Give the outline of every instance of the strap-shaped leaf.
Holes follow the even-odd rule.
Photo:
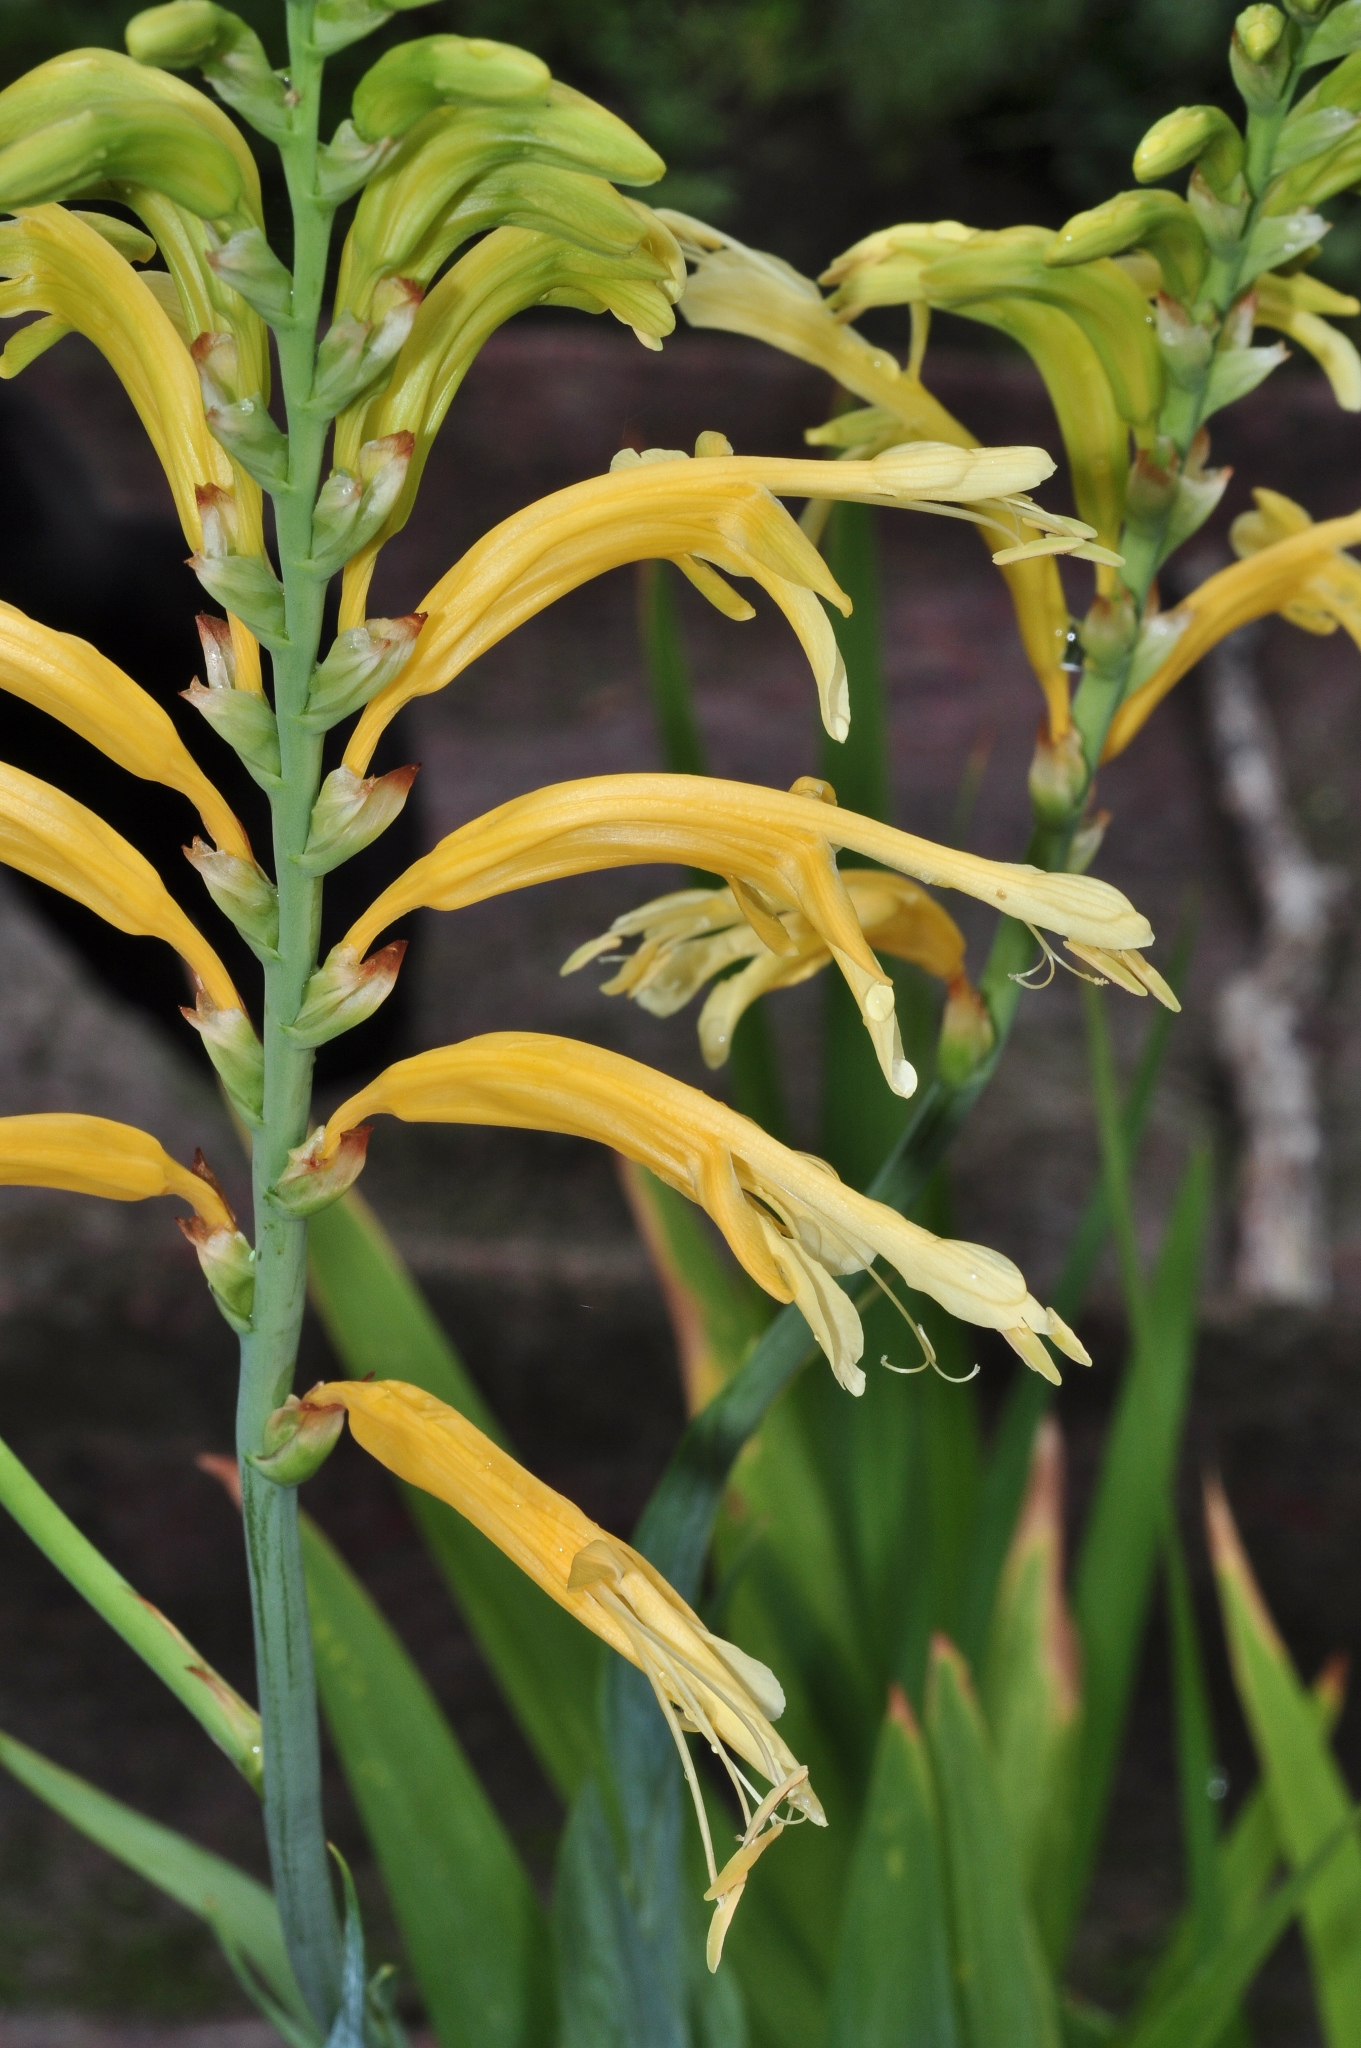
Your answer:
[[[1006,1820],[984,1724],[962,1659],[952,1645],[939,1637],[934,1645],[928,1679],[926,1727],[938,1787],[952,1908],[955,1962],[966,2039],[977,2048],[1059,2048],[1060,2034],[1054,1995],[1025,1898],[1015,1850]]]
[[[1240,1999],[1297,1912],[1307,1907],[1312,1893],[1325,1883],[1341,1849],[1356,1847],[1353,1822],[1335,1830],[1298,1871],[1269,1894],[1241,1928],[1226,1930],[1181,1990],[1140,2027],[1124,2037],[1124,2048],[1216,2048]],[[1355,2037],[1338,2035],[1337,2042]]]
[[[983,1678],[983,1699],[996,1762],[998,1786],[1014,1839],[1022,1879],[1035,1923],[1051,1962],[1059,1945],[1061,1916],[1053,1911],[1060,1898],[1052,1877],[1064,1866],[1070,1847],[1074,1782],[1081,1731],[1081,1679],[1077,1643],[1063,1585],[1063,1451],[1057,1423],[1049,1419],[1037,1434],[1029,1490],[998,1591]]]
[[[417,1489],[404,1489],[410,1510],[528,1740],[559,1791],[569,1797],[582,1781],[595,1750],[598,1649],[593,1639],[562,1612],[482,1535],[447,1506]],[[312,1219],[310,1236],[312,1295],[344,1370],[350,1378],[379,1377],[404,1379],[452,1405],[499,1443],[505,1437],[396,1250],[367,1206],[353,1194]]]
[[[1279,1841],[1296,1873],[1311,1867],[1311,1859],[1352,1819],[1353,1809],[1345,1781],[1321,1731],[1317,1708],[1299,1679],[1262,1599],[1221,1492],[1211,1489],[1207,1510],[1219,1595],[1238,1693],[1256,1748]],[[1361,1846],[1353,1833],[1337,1848],[1305,1899],[1302,1916],[1324,2036],[1330,2048],[1341,2048],[1361,2038]]]
[[[463,1751],[419,1671],[360,1583],[319,1530],[303,1519],[303,1545],[319,1690],[330,1733],[380,1867],[407,1955],[440,2040],[478,2042],[480,2048],[536,2048],[550,2038],[547,1932],[530,1880]]]
[[[288,1962],[274,1897],[264,1886],[232,1864],[120,1802],[16,1740],[0,1734],[0,1763],[22,1784],[89,1839],[212,1927],[244,1987],[293,2048],[319,2048],[320,2037],[301,1997]]]
[[[896,1693],[885,1718],[845,1899],[831,1998],[829,2048],[960,2048],[961,2039],[953,1994],[945,1873],[938,1807],[926,1745],[904,1696]]]
[[[1134,1350],[1126,1374],[1074,1578],[1074,1606],[1084,1652],[1084,1732],[1077,1786],[1074,1853],[1067,1875],[1067,1920],[1070,1928],[1085,1890],[1103,1822],[1148,1611],[1171,1479],[1175,1471],[1191,1369],[1202,1248],[1210,1196],[1210,1162],[1202,1153],[1189,1165],[1178,1194],[1148,1297],[1147,1336]]]

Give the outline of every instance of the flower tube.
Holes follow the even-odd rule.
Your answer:
[[[1121,753],[1169,691],[1214,645],[1235,629],[1276,610],[1303,625],[1306,614],[1315,621],[1308,630],[1327,631],[1341,623],[1361,645],[1361,569],[1342,551],[1361,541],[1361,512],[1315,524],[1303,510],[1275,493],[1256,492],[1258,515],[1246,514],[1235,525],[1236,545],[1247,551],[1246,558],[1206,579],[1189,597],[1169,612],[1155,614],[1146,622],[1131,672],[1132,687],[1111,722],[1103,756],[1106,761]]]
[[[693,1088],[623,1056],[567,1039],[531,1033],[497,1033],[429,1051],[393,1065],[341,1105],[322,1128],[294,1153],[275,1194],[282,1204],[307,1203],[310,1185],[350,1151],[351,1180],[362,1161],[361,1127],[368,1116],[550,1130],[607,1143],[707,1210],[752,1278],[778,1301],[797,1303],[840,1383],[855,1395],[864,1391],[863,1335],[857,1311],[835,1277],[868,1270],[882,1256],[906,1282],[961,1319],[998,1330],[1031,1368],[1056,1382],[1058,1375],[1040,1332],[1081,1363],[1091,1362],[1063,1321],[1032,1297],[1018,1268],[988,1248],[941,1238],[842,1184],[826,1163],[787,1149],[755,1124]]]
[[[86,336],[108,360],[134,405],[165,472],[186,541],[197,552],[206,542],[201,511],[205,493],[216,493],[229,504],[233,551],[260,558],[264,552],[260,487],[236,467],[208,430],[197,373],[186,343],[155,290],[87,219],[57,204],[21,209],[16,219],[0,223],[0,275],[11,281],[0,287],[0,319],[35,310]],[[233,619],[241,688],[259,690],[259,655],[253,637]],[[16,360],[0,355],[0,376],[14,375],[24,364],[22,332],[8,347],[22,350]]]
[[[8,764],[0,763],[0,860],[84,904],[104,920],[130,935],[158,937],[174,948],[189,965],[214,1004],[224,1011],[241,1010],[240,999],[218,955],[171,897],[153,868],[135,848],[96,814],[52,786]]]
[[[1054,531],[1060,546],[1081,546],[1086,529],[1043,512],[1023,495],[1053,472],[1052,458],[1038,448],[972,448],[925,442],[897,446],[868,461],[839,462],[735,456],[723,435],[704,434],[693,458],[674,450],[622,451],[609,473],[551,495],[501,523],[465,554],[418,605],[428,618],[413,657],[396,679],[368,705],[346,750],[346,765],[362,775],[385,726],[404,704],[443,686],[515,627],[588,579],[630,561],[668,557],[728,616],[747,619],[753,611],[715,571],[756,579],[784,611],[805,649],[817,684],[824,725],[840,741],[849,729],[848,691],[843,661],[820,597],[849,612],[850,605],[819,553],[779,503],[780,496],[825,497],[951,513],[959,506],[986,506],[995,524],[1010,519],[1000,538],[1023,542],[1021,521]]]
[[[121,1122],[79,1114],[47,1113],[0,1118],[0,1184],[53,1188],[120,1201],[133,1201],[174,1194],[189,1203],[200,1220],[212,1227],[233,1227],[234,1217],[216,1181],[206,1172],[183,1167],[148,1133]]]
[[[222,850],[249,861],[252,851],[241,823],[183,745],[167,713],[140,686],[85,640],[42,626],[8,604],[0,603],[0,687],[60,720],[133,775],[163,784],[187,796]]]
[[[739,1886],[737,1876],[718,1872],[704,1803],[684,1736],[698,1733],[721,1760],[742,1808],[744,1847],[780,1833],[775,1811],[784,1804],[799,1817],[825,1826],[825,1817],[806,1774],[771,1724],[784,1710],[784,1694],[775,1676],[755,1658],[713,1634],[644,1556],[594,1523],[570,1501],[544,1484],[454,1409],[407,1382],[323,1382],[303,1402],[304,1409],[346,1408],[355,1440],[389,1470],[454,1507],[552,1599],[648,1677],[676,1744],[695,1804],[712,1888],[723,1883],[708,1964],[716,1969],[732,1907],[722,1903]],[[736,1759],[770,1782],[771,1793],[761,1798]]]

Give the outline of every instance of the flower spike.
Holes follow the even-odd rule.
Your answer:
[[[858,1395],[864,1387],[860,1317],[835,1276],[868,1270],[882,1256],[910,1287],[929,1294],[952,1315],[999,1331],[1035,1371],[1058,1378],[1040,1332],[1081,1363],[1091,1362],[1063,1323],[1032,1297],[1013,1263],[983,1247],[941,1239],[844,1185],[824,1162],[788,1150],[753,1123],[695,1089],[620,1055],[566,1039],[530,1033],[498,1033],[426,1052],[390,1067],[336,1110],[317,1139],[300,1149],[314,1168],[340,1153],[346,1136],[375,1114],[407,1119],[552,1130],[607,1143],[707,1210],[752,1278],[778,1301],[796,1301],[841,1384]]]
[[[10,605],[0,603],[0,687],[62,721],[132,774],[173,788],[188,798],[223,851],[249,862],[252,850],[239,820],[187,751],[164,710],[132,679],[85,641],[38,624]]]
[[[647,1676],[675,1741],[699,1822],[711,1885],[707,1898],[719,1898],[718,1935],[710,1940],[709,1967],[715,1968],[745,1871],[785,1824],[778,1811],[825,1826],[824,1812],[801,1767],[771,1723],[784,1711],[784,1694],[774,1674],[757,1659],[711,1632],[648,1561],[530,1473],[454,1409],[413,1385],[389,1380],[322,1383],[310,1391],[301,1406],[323,1411],[338,1403],[348,1410],[352,1434],[387,1469],[454,1507],[559,1605]],[[699,1734],[719,1758],[737,1795],[744,1825],[742,1850],[718,1871],[704,1803],[685,1736]],[[763,1799],[740,1766],[746,1764],[770,1784]]]
[[[961,447],[925,442],[895,447],[870,461],[839,462],[734,456],[722,438],[705,436],[694,459],[676,451],[623,452],[610,473],[560,491],[504,521],[467,552],[419,604],[428,617],[411,662],[367,707],[346,750],[346,765],[362,774],[387,723],[404,704],[444,685],[519,624],[589,578],[627,562],[656,557],[674,559],[710,599],[736,617],[751,614],[714,570],[758,580],[788,617],[811,662],[827,731],[842,740],[849,726],[846,673],[820,596],[847,612],[850,604],[815,548],[777,501],[784,496],[822,496],[936,512],[998,503],[1037,523],[1048,518],[1021,495],[1052,473],[1053,461],[1042,449]]]

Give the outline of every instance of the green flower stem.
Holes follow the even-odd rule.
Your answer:
[[[310,570],[313,510],[321,477],[328,423],[308,417],[331,216],[314,198],[321,64],[310,44],[311,0],[288,7],[292,86],[298,96],[290,136],[280,145],[294,220],[292,318],[276,335],[290,443],[289,482],[273,496],[288,640],[272,664],[283,786],[272,799],[273,848],[279,897],[279,959],[266,965],[264,1015],[264,1113],[253,1156],[256,1284],[252,1332],[242,1341],[237,1430],[263,1730],[266,1828],[275,1890],[289,1954],[305,2003],[327,2030],[340,2005],[342,1944],[326,1849],[315,1682],[294,1489],[277,1486],[259,1475],[246,1456],[260,1449],[265,1420],[292,1389],[306,1290],[306,1224],[282,1215],[268,1195],[309,1126],[313,1056],[286,1037],[317,959],[322,887],[298,867],[321,777],[321,740],[299,725],[319,648],[326,584]]]
[[[1240,238],[1231,252],[1213,259],[1206,279],[1204,300],[1222,320],[1239,295],[1245,245],[1260,216],[1262,197],[1271,179],[1275,150],[1300,76],[1310,33],[1306,31],[1276,110],[1248,116],[1246,178],[1252,198]],[[1062,867],[1093,782],[1110,724],[1124,696],[1134,652],[1134,644],[1122,662],[1098,670],[1089,662],[1074,697],[1073,712],[1089,771],[1087,783],[1065,826],[1045,832],[1053,858],[1040,864]],[[1171,508],[1158,528],[1123,526],[1118,549],[1126,557],[1121,580],[1133,601],[1137,623],[1142,627]],[[1157,432],[1171,441],[1183,462],[1203,421],[1213,357],[1202,375],[1189,385],[1171,384],[1159,417]]]

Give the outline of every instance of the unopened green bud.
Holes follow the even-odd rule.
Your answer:
[[[433,35],[397,45],[378,60],[360,81],[354,95],[352,110],[358,133],[370,142],[384,136],[400,138],[422,118],[442,105],[485,105],[545,98],[553,79],[547,65],[527,51],[498,42],[455,35]]]
[[[1167,191],[1137,191],[1119,194],[1102,205],[1069,219],[1044,254],[1045,267],[1057,268],[1117,254],[1136,247],[1149,249],[1157,258],[1167,289],[1186,304],[1194,301],[1204,279],[1208,258],[1204,236],[1185,200]]]
[[[335,469],[320,490],[313,516],[312,570],[318,575],[331,576],[380,530],[401,494],[415,445],[413,433],[405,430],[364,443],[358,454],[357,474]]]
[[[74,113],[33,130],[0,151],[0,209],[7,211],[78,195],[94,185],[115,180],[150,186],[179,206],[207,220],[235,217],[242,200],[242,177],[236,158],[191,110],[150,94],[97,99]]]
[[[193,1245],[206,1280],[223,1316],[238,1334],[248,1334],[252,1327],[255,1280],[253,1249],[239,1230],[223,1225],[213,1226],[198,1216],[178,1219],[180,1230]]]
[[[370,619],[363,625],[339,633],[325,659],[314,672],[302,723],[312,730],[325,731],[345,717],[361,709],[400,672],[409,658],[427,615],[422,612],[395,619]]]
[[[1286,32],[1286,18],[1275,5],[1257,4],[1245,8],[1239,15],[1235,23],[1234,33],[1245,55],[1255,64],[1263,64],[1277,48]]]
[[[217,849],[196,836],[191,846],[183,849],[189,862],[202,877],[211,899],[261,957],[277,958],[279,915],[277,888],[251,860]]]
[[[331,326],[318,348],[316,372],[308,411],[330,418],[354,401],[387,370],[410,335],[423,295],[420,285],[399,277],[381,279],[373,294],[369,318],[364,321],[343,313]]]
[[[285,1028],[288,1038],[303,1047],[317,1047],[366,1021],[391,994],[408,942],[393,941],[361,962],[351,948],[337,945],[311,977],[304,992],[303,1004],[292,1026]]]
[[[1042,728],[1029,771],[1029,792],[1036,817],[1046,825],[1065,825],[1083,800],[1089,778],[1080,736],[1076,728],[1071,726],[1055,740]]]
[[[1273,5],[1253,5],[1244,10],[1237,18],[1230,48],[1230,63],[1235,82],[1249,110],[1260,113],[1271,112],[1277,107],[1291,75],[1295,37],[1285,16]]]
[[[292,314],[292,275],[269,246],[262,229],[253,225],[238,231],[226,241],[208,250],[207,260],[215,275],[232,288],[267,322],[277,325],[286,322]]]
[[[1122,588],[1113,596],[1098,595],[1091,604],[1080,629],[1080,637],[1088,666],[1099,672],[1119,671],[1136,642],[1138,628],[1135,608],[1128,594]]]
[[[140,63],[174,71],[199,67],[221,97],[264,133],[277,139],[289,130],[289,104],[285,81],[272,70],[260,38],[238,15],[208,0],[171,0],[168,4],[144,10],[128,23],[124,35],[129,54]]]
[[[201,613],[196,621],[205,655],[206,684],[195,682],[182,694],[235,750],[255,780],[268,790],[279,786],[280,754],[277,721],[272,708],[263,694],[234,688],[235,666],[230,627],[227,621]]]
[[[248,1453],[249,1462],[265,1477],[278,1485],[295,1486],[312,1477],[330,1454],[341,1433],[346,1413],[343,1404],[313,1402],[310,1396],[301,1401],[290,1394],[282,1408],[273,1411],[264,1424],[261,1453]]]
[[[940,1080],[948,1087],[959,1088],[969,1082],[992,1052],[996,1041],[995,1028],[983,997],[963,975],[949,985],[937,1047],[937,1071]]]
[[[304,872],[314,876],[323,875],[352,857],[380,836],[402,810],[418,770],[416,765],[403,766],[376,778],[362,778],[343,765],[327,776],[315,801],[307,843],[297,862]]]
[[[1141,184],[1158,181],[1189,163],[1195,163],[1216,193],[1226,197],[1236,196],[1244,155],[1243,137],[1233,123],[1217,106],[1182,107],[1154,124],[1141,141],[1133,160],[1134,174]]]
[[[345,1133],[333,1158],[323,1161],[319,1152],[326,1133],[323,1125],[289,1155],[289,1164],[270,1193],[271,1202],[293,1217],[308,1217],[326,1208],[348,1191],[363,1169],[371,1128],[363,1125]]]
[[[263,1049],[245,1012],[238,1008],[224,1009],[217,1006],[201,983],[197,983],[195,1008],[182,1007],[181,1014],[199,1033],[231,1103],[247,1123],[258,1128],[263,1118],[264,1068]]]
[[[351,120],[347,119],[339,124],[331,141],[318,150],[316,160],[315,185],[318,198],[331,207],[339,206],[363,187],[391,152],[393,145],[390,138],[384,137],[373,143],[365,142]]]

